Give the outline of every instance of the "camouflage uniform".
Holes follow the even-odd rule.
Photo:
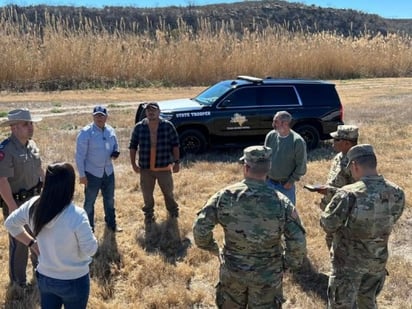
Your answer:
[[[321,199],[320,206],[321,209],[324,210],[326,206],[332,199],[337,190],[337,189],[349,184],[354,183],[354,180],[348,167],[348,159],[345,153],[339,152],[334,158],[331,165],[328,177],[327,182],[328,187],[325,196]],[[339,125],[336,132],[332,132],[331,135],[334,139],[342,139],[356,142],[358,138],[358,127],[350,125]],[[327,233],[325,237],[328,248],[330,249],[331,247],[333,237],[332,234]]]
[[[327,180],[328,189],[326,195],[322,199],[320,205],[321,209],[324,210],[326,206],[331,200],[337,189],[354,182],[349,168],[347,167],[348,163],[348,159],[345,153],[339,152],[334,158],[332,162]],[[336,140],[345,140],[352,141],[356,143],[359,135],[357,126],[349,125],[339,125],[336,131],[331,133],[332,138]]]
[[[280,308],[283,302],[282,279],[284,266],[298,269],[306,253],[306,246],[305,233],[295,208],[286,196],[273,190],[263,181],[247,178],[240,182],[229,186],[213,195],[198,214],[193,227],[194,240],[197,246],[203,249],[208,250],[220,256],[221,261],[219,282],[216,288],[216,303],[219,308]],[[213,229],[217,224],[222,225],[224,232],[224,246],[221,253],[213,235]],[[282,246],[282,237],[284,237],[284,246]]]
[[[328,175],[327,184],[328,186],[326,195],[322,199],[320,203],[321,210],[324,210],[326,206],[331,200],[338,188],[340,188],[346,185],[354,182],[349,169],[347,168],[348,160],[346,155],[342,153],[338,153],[334,158]]]
[[[328,308],[344,308],[353,309],[357,304],[357,308],[376,308],[376,298],[383,286],[386,274],[385,266],[388,258],[388,239],[394,224],[402,214],[405,203],[404,191],[396,185],[386,180],[379,175],[365,176],[355,183],[345,186],[337,191],[331,202],[327,206],[321,217],[321,224],[327,233],[333,233],[332,258],[332,274],[329,279],[328,294]],[[349,162],[352,161],[348,152]]]

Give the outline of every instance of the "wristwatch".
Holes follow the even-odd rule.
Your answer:
[[[37,241],[35,239],[31,239],[31,240],[27,246],[27,247],[31,248]]]

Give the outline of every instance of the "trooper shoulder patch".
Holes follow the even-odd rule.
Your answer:
[[[0,149],[2,149],[9,143],[10,139],[11,138],[8,138],[4,140],[0,143]]]

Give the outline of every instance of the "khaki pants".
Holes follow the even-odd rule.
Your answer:
[[[166,207],[171,217],[178,217],[178,205],[174,199],[173,188],[173,179],[171,171],[152,171],[148,169],[141,169],[140,174],[140,183],[144,201],[144,206],[142,209],[144,212],[146,220],[150,220],[154,218],[154,201],[153,194],[156,180],[163,194]]]

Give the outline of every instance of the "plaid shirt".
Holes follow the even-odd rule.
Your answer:
[[[160,120],[157,132],[156,158],[155,167],[158,168],[166,167],[174,161],[173,152],[173,147],[179,147],[179,139],[177,131],[172,123],[164,119],[160,118]],[[132,133],[130,142],[129,149],[138,149],[139,162],[139,166],[144,169],[150,169],[150,151],[151,147],[150,140],[150,132],[147,117],[141,121],[137,123]]]

